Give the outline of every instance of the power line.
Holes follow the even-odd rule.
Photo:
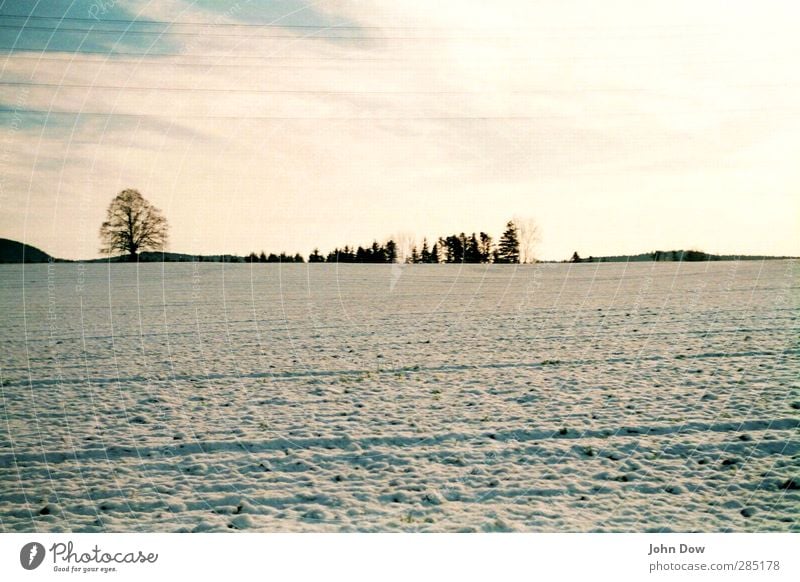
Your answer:
[[[111,34],[126,35],[190,36],[219,37],[254,39],[264,38],[269,39],[284,39],[297,40],[298,36],[290,35],[231,34],[221,33],[168,31],[138,30],[108,30],[93,28],[82,29],[78,28],[54,27],[0,24],[0,28],[28,31],[41,31],[55,33]],[[392,36],[336,35],[319,35],[311,32],[300,38],[340,40],[519,40],[526,37],[461,36]],[[327,28],[319,28],[320,32],[331,30]]]
[[[246,116],[224,115],[192,115],[180,114],[176,115],[164,114],[80,111],[64,111],[30,110],[32,109],[19,110],[0,108],[0,114],[12,113],[18,115],[68,115],[108,117],[149,118],[184,119],[213,120],[248,120],[291,121],[402,121],[438,120],[507,120],[512,121],[550,119],[555,117],[539,116],[535,117],[529,116],[421,116],[395,117],[364,117],[352,116],[330,117],[295,116]]]
[[[418,61],[422,62],[441,61],[450,61],[450,59],[423,56],[416,59],[412,59],[405,57],[375,58],[367,57],[295,57],[283,55],[269,55],[265,56],[255,55],[211,54],[191,54],[171,52],[145,52],[86,50],[82,49],[69,54],[95,54],[109,57],[118,56],[135,56],[152,58],[157,57],[185,57],[190,56],[199,58],[220,59],[228,58],[245,59],[278,60],[339,61],[364,61],[369,62],[392,61]],[[10,51],[8,55],[14,55],[16,51],[35,52],[42,54],[49,52],[65,52],[31,48],[27,48],[0,46],[0,50]],[[531,59],[517,59],[527,61]]]
[[[58,115],[139,118],[188,119],[204,120],[289,121],[353,121],[370,122],[393,121],[505,121],[514,122],[548,120],[571,120],[588,117],[600,118],[631,117],[647,117],[660,114],[658,111],[650,112],[601,113],[593,114],[524,116],[403,116],[381,117],[355,116],[323,117],[301,116],[271,116],[199,115],[152,113],[103,112],[70,110],[52,111],[44,110],[0,108],[0,114],[31,115],[47,116]],[[800,112],[800,107],[765,107],[759,108],[719,109],[709,108],[702,110],[670,111],[670,115],[684,115],[718,113],[755,113]]]
[[[285,39],[298,40],[297,36],[289,35],[245,34],[202,32],[198,31],[190,32],[164,30],[160,31],[152,30],[133,30],[129,29],[111,30],[93,28],[70,28],[57,26],[53,27],[34,25],[28,25],[0,24],[0,28],[13,29],[23,31],[40,31],[54,33],[80,33],[87,34],[132,35],[183,36],[221,37],[251,39]],[[526,36],[488,36],[484,35],[470,36],[441,35],[435,36],[388,36],[344,35],[318,34],[311,32],[299,38],[306,39],[347,40],[373,40],[438,41],[442,40],[477,41],[518,41],[530,39],[541,40],[552,40],[585,39],[587,35],[575,36],[567,36],[553,35],[544,36],[538,35],[534,37]],[[647,40],[671,38],[687,38],[686,34],[679,33],[675,34],[611,36],[605,34],[597,35],[601,39],[628,40]],[[722,31],[693,33],[692,37],[703,37],[724,35]],[[336,28],[324,27],[314,27],[321,32],[327,32]]]
[[[539,27],[522,26],[516,27],[468,27],[402,26],[346,25],[334,24],[316,25],[278,24],[274,22],[264,23],[163,21],[140,19],[129,20],[125,19],[109,19],[103,18],[31,15],[13,14],[0,14],[1,17],[31,20],[52,20],[97,23],[101,24],[108,23],[129,25],[160,26],[170,27],[179,26],[230,27],[309,29],[378,30],[485,30],[552,30],[556,29],[569,30],[591,30],[656,28],[661,29],[667,28],[676,29],[703,28],[702,25],[672,24],[638,24],[634,27],[626,25],[611,26],[579,25],[567,27],[556,27],[548,25],[543,25]]]
[[[86,59],[75,58],[79,53],[71,53],[71,57],[53,57],[37,56],[47,53],[39,53],[35,56],[27,54],[17,54],[12,52],[1,56],[5,56],[12,60],[29,60],[53,62],[60,62],[71,65],[89,65],[93,64],[105,66],[134,64],[140,66],[179,67],[220,68],[317,68],[327,66],[335,67],[335,61],[348,59],[322,59],[332,61],[325,65],[315,65],[303,67],[297,64],[263,64],[257,63],[253,64],[231,63],[155,61],[146,61],[130,59],[98,59],[94,58]],[[279,60],[319,60],[314,58],[298,57],[283,57]],[[378,61],[391,61],[396,59],[355,59],[355,61],[373,62]],[[431,68],[437,65],[431,63]]]
[[[178,26],[227,27],[308,29],[342,29],[346,30],[369,29],[436,29],[423,27],[388,27],[345,25],[309,25],[262,23],[232,23],[210,22],[166,21],[137,19],[133,20],[84,17],[48,16],[32,15],[0,14],[4,17],[31,20],[52,20],[76,22],[88,22],[94,24],[109,24],[155,26],[173,27]]]
[[[20,86],[54,88],[71,88],[113,90],[151,91],[184,92],[239,93],[292,94],[303,94],[356,95],[360,94],[373,95],[393,95],[397,94],[422,95],[453,95],[474,94],[479,95],[557,93],[565,93],[580,92],[580,90],[560,90],[550,89],[495,91],[448,91],[376,91],[354,90],[316,90],[294,89],[255,89],[221,88],[167,87],[112,85],[74,84],[64,83],[47,83],[20,81],[0,81],[0,86]],[[643,90],[631,89],[612,89],[590,88],[589,91],[610,92],[638,92]]]
[[[132,59],[103,59],[93,58],[83,59],[75,57],[82,54],[98,54],[110,57],[120,54],[150,57],[173,56],[201,58],[221,58],[223,55],[210,55],[179,53],[108,53],[100,51],[89,52],[83,50],[60,57],[50,57],[42,56],[52,51],[36,52],[26,50],[22,52],[10,52],[0,55],[15,60],[30,60],[54,62],[61,62],[69,64],[95,64],[99,65],[134,64],[141,66],[155,66],[170,67],[174,66],[197,67],[245,68],[269,67],[292,68],[298,65],[275,65],[208,62],[145,61]],[[636,64],[651,66],[655,64],[700,65],[732,63],[774,62],[788,62],[789,59],[777,59],[770,57],[743,59],[730,59],[700,60],[693,58],[674,60],[655,59],[634,55],[636,62],[619,57],[623,65]],[[438,61],[451,62],[448,58],[422,58],[418,59],[398,58],[355,58],[321,57],[253,56],[225,55],[236,58],[256,58],[274,60],[367,62],[422,61],[430,64]],[[563,61],[586,60],[596,61],[608,59],[603,57],[570,57],[559,60],[536,58],[504,58],[496,60],[559,65],[563,67]],[[478,61],[488,61],[488,59],[474,59]]]
[[[86,84],[60,83],[45,83],[29,81],[0,81],[0,86],[19,86],[53,88],[57,89],[68,88],[111,90],[185,92],[276,94],[370,95],[504,95],[565,94],[592,92],[613,93],[641,93],[649,90],[641,88],[613,88],[591,87],[563,89],[541,89],[493,91],[489,90],[468,91],[460,90],[375,90],[331,90],[299,89],[271,89],[227,88],[143,86]],[[800,86],[786,83],[770,83],[764,84],[713,86],[703,86],[704,89],[725,89],[780,88],[785,89],[796,88]]]
[[[9,57],[22,58],[39,58],[32,55],[43,55],[54,52],[72,55],[92,54],[104,56],[108,58],[119,56],[133,56],[146,58],[169,57],[220,59],[234,58],[238,60],[253,59],[272,61],[278,60],[283,61],[368,62],[420,62],[424,63],[439,62],[449,63],[453,59],[445,57],[421,56],[416,58],[406,57],[317,57],[274,55],[207,54],[164,52],[145,52],[86,50],[82,49],[71,52],[19,47],[0,46],[0,50],[9,51],[4,54]],[[512,62],[531,63],[554,62],[563,65],[564,61],[570,62],[577,61],[607,62],[612,59],[627,62],[631,59],[642,59],[641,55],[615,55],[611,57],[572,55],[561,57],[559,61],[538,57],[507,57],[493,58],[475,57],[473,61],[496,62]],[[674,61],[664,61],[654,57],[644,57],[649,65],[662,63],[677,64],[715,64],[729,62],[739,63],[756,61],[785,62],[790,59],[777,59],[771,56],[744,61],[738,58],[734,59],[701,61],[691,57]],[[71,60],[65,58],[53,60]],[[107,62],[97,60],[91,62]],[[148,62],[139,64],[152,64]],[[112,63],[116,61],[106,61]]]

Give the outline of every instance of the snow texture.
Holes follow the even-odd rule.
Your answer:
[[[15,531],[800,531],[800,398],[797,263],[788,261],[706,263],[482,265],[366,265],[84,264],[0,266],[2,373],[0,448],[0,530]]]

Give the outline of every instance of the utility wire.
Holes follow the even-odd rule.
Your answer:
[[[297,35],[242,34],[205,32],[197,31],[191,32],[163,30],[112,30],[93,28],[48,27],[35,25],[0,24],[0,28],[27,31],[38,31],[50,33],[67,33],[123,35],[191,36],[236,38],[245,39],[281,39],[298,40]],[[335,40],[364,40],[443,41],[508,41],[535,40],[561,40],[594,38],[583,35],[564,36],[560,35],[546,35],[488,36],[484,35],[472,36],[439,35],[385,36],[316,34],[312,32],[299,38]],[[654,40],[670,38],[686,38],[687,34],[674,34],[610,36],[606,34],[599,35],[595,38],[606,40]],[[701,37],[718,36],[726,33],[716,32],[693,33],[691,37]],[[315,27],[321,32],[330,32],[331,27]]]
[[[31,58],[37,58],[33,55],[43,55],[54,52],[72,55],[91,54],[104,56],[108,58],[119,56],[134,56],[151,58],[164,57],[184,57],[216,59],[231,58],[238,60],[249,59],[272,60],[366,62],[420,62],[424,63],[439,62],[451,62],[452,58],[431,56],[409,57],[315,57],[276,55],[203,54],[167,52],[144,52],[85,50],[71,51],[0,46],[0,50],[9,51],[4,55],[21,58],[31,53]],[[713,64],[729,62],[742,63],[741,58],[708,61],[698,60],[688,56],[684,59],[672,61],[663,61],[656,57],[647,57],[627,54],[625,55],[614,55],[610,57],[577,55],[560,57],[560,60],[535,57],[507,57],[493,58],[475,57],[473,61],[495,62],[547,63],[552,62],[563,65],[564,62],[580,61],[607,62],[612,59],[627,63],[632,59],[644,59],[647,64],[659,64],[665,62],[676,64]],[[773,57],[765,57],[760,59],[752,59],[758,61],[785,62],[789,59],[777,59]],[[67,58],[55,60],[71,60]]]
[[[0,28],[28,31],[41,31],[53,33],[113,34],[126,35],[190,36],[217,37],[229,37],[245,39],[283,39],[298,40],[296,35],[268,35],[213,33],[197,31],[196,32],[140,30],[109,30],[93,28],[80,28],[54,27],[0,24]],[[465,36],[392,36],[338,35],[319,35],[312,32],[307,34],[302,38],[321,39],[366,40],[520,40],[528,37]],[[328,32],[329,28],[321,27],[320,32]]]
[[[0,114],[53,116],[58,115],[139,118],[189,119],[205,120],[284,121],[353,121],[370,122],[393,121],[504,121],[515,122],[549,120],[571,120],[588,117],[597,118],[613,118],[646,117],[658,115],[660,111],[647,112],[603,113],[590,114],[582,113],[571,115],[507,116],[393,116],[389,117],[361,116],[340,116],[322,117],[300,116],[250,116],[224,115],[201,115],[150,113],[100,112],[91,111],[63,110],[59,111],[24,109],[0,108]],[[800,108],[784,107],[765,107],[757,108],[722,109],[708,108],[701,110],[669,111],[670,115],[684,115],[716,113],[771,113],[800,112]]]
[[[303,94],[356,95],[360,94],[371,95],[496,95],[516,94],[520,95],[539,94],[569,94],[591,92],[616,93],[632,93],[653,92],[644,88],[610,88],[594,87],[558,89],[503,90],[499,91],[485,90],[468,91],[460,90],[327,90],[303,89],[269,89],[186,87],[143,86],[86,84],[58,83],[47,83],[28,81],[0,81],[0,86],[19,86],[53,88],[57,89],[70,88],[112,90],[187,92],[278,94]],[[730,89],[775,88],[787,89],[800,87],[786,83],[715,86],[703,86],[704,89]]]
[[[379,30],[458,30],[465,31],[494,30],[552,30],[556,29],[574,30],[643,29],[651,28],[664,29],[675,29],[706,28],[701,25],[673,24],[638,24],[634,27],[626,25],[610,26],[580,25],[565,27],[556,27],[545,25],[537,27],[524,26],[514,27],[457,27],[415,26],[384,26],[328,24],[312,25],[263,23],[166,21],[139,19],[131,20],[84,17],[51,16],[12,14],[0,14],[0,17],[24,19],[29,20],[51,20],[94,23],[101,24],[107,23],[126,25],[161,26],[169,27],[176,26],[231,27],[308,29]]]

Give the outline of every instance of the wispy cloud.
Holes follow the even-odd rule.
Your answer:
[[[0,121],[16,128],[7,145],[0,228],[6,236],[34,239],[56,255],[76,257],[95,253],[93,236],[69,241],[63,225],[99,224],[105,204],[117,190],[135,185],[165,210],[173,223],[173,248],[192,252],[243,251],[259,248],[307,252],[315,243],[325,247],[406,231],[429,236],[454,230],[498,230],[510,215],[538,215],[544,231],[543,256],[562,257],[576,248],[586,255],[696,245],[713,251],[798,252],[798,169],[787,152],[800,152],[796,107],[800,78],[791,56],[800,51],[800,41],[787,24],[795,9],[792,3],[775,4],[771,12],[735,9],[724,3],[671,3],[669,7],[631,2],[486,3],[485,2],[239,2],[219,11],[215,2],[116,3],[98,25],[75,19],[68,28],[92,28],[84,44],[23,35],[34,51],[15,50],[2,63]],[[85,19],[93,4],[84,1],[67,15]]]

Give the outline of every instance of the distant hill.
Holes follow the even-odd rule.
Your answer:
[[[0,263],[46,263],[52,260],[57,260],[38,248],[16,241],[3,238],[0,238]]]
[[[138,262],[211,262],[245,262],[245,257],[234,255],[196,255],[171,252],[149,251],[145,251],[138,254]],[[128,254],[104,258],[92,259],[83,262],[95,263],[100,262],[105,263],[109,262],[116,263],[121,263],[128,262]]]
[[[56,258],[37,248],[14,240],[0,238],[0,264],[38,263],[57,262],[73,262],[68,260]],[[247,257],[229,254],[200,256],[189,254],[169,252],[146,251],[139,254],[138,258],[139,262],[222,262],[241,263],[246,262]],[[104,263],[109,262],[120,263],[129,261],[127,255],[109,257],[84,260],[79,262],[94,263]]]
[[[664,261],[668,262],[754,260],[792,259],[798,257],[749,255],[716,255],[694,250],[674,250],[670,251],[656,251],[634,255],[575,257],[569,261],[541,261],[550,263],[561,262],[578,262],[582,263],[599,262],[639,262]],[[65,259],[58,259],[35,247],[13,240],[0,238],[0,263],[26,263],[73,262]],[[254,254],[243,256],[231,254],[209,255],[198,255],[170,252],[146,251],[139,254],[138,261],[143,263],[150,262],[210,262],[245,263],[257,260]],[[84,260],[79,262],[94,263],[123,263],[128,261],[128,255],[120,255],[111,257]],[[279,255],[271,254],[266,258],[266,262],[294,262],[293,255]]]
[[[742,255],[716,255],[695,250],[672,250],[670,251],[656,251],[634,255],[605,256],[601,257],[582,257],[564,262],[578,262],[582,263],[603,262],[684,262],[754,260],[769,260],[788,259],[796,257],[780,256]]]

